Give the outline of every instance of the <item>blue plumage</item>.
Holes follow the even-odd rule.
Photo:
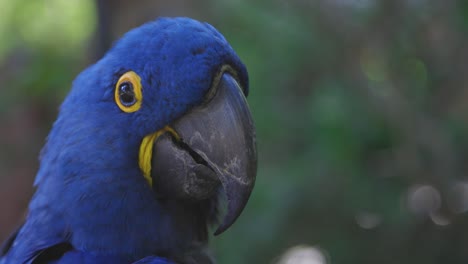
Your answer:
[[[247,93],[248,84],[246,69],[222,35],[211,26],[188,18],[163,18],[130,31],[99,61],[82,72],[75,80],[70,92],[60,108],[60,112],[41,154],[40,168],[35,183],[37,190],[31,201],[27,218],[10,248],[0,259],[0,263],[31,263],[39,257],[43,251],[56,245],[72,248],[63,255],[57,256],[53,263],[129,263],[141,260],[137,263],[171,263],[162,257],[173,260],[189,251],[198,244],[206,242],[199,236],[199,223],[190,223],[177,219],[179,212],[186,212],[183,206],[174,210],[170,203],[163,203],[157,199],[153,191],[144,179],[138,164],[138,153],[141,139],[147,135],[162,128],[202,102],[220,66],[227,64],[236,70],[238,78]],[[135,71],[141,78],[144,97],[140,111],[130,114],[122,112],[114,101],[115,84],[121,75],[130,70]],[[208,202],[200,206],[208,215],[201,217],[213,222],[216,202]]]

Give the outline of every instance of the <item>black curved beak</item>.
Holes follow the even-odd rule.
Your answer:
[[[153,155],[151,176],[154,182],[153,187],[158,195],[175,197],[181,199],[192,199],[201,200],[216,196],[219,185],[223,187],[227,200],[227,212],[222,222],[215,232],[215,236],[222,233],[233,224],[244,208],[248,200],[254,185],[257,167],[257,159],[255,129],[247,102],[242,90],[236,80],[229,73],[223,73],[211,99],[201,106],[197,107],[171,125],[172,133],[166,133],[158,138],[155,142]]]

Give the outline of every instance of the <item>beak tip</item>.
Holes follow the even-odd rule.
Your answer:
[[[223,222],[220,224],[214,233],[215,236],[219,235],[226,231],[235,221],[239,215],[238,213],[237,216],[236,216],[229,212],[224,218]]]
[[[250,197],[254,184],[254,179],[250,178],[248,182],[241,184],[228,177],[227,181],[221,181],[223,185],[226,194],[227,202],[227,211],[224,217],[222,223],[218,227],[214,233],[215,237],[228,229],[237,219],[241,214],[247,203]]]
[[[227,228],[222,228],[222,226],[218,227],[216,231],[215,231],[213,235],[216,236],[217,236],[223,233],[226,229]]]

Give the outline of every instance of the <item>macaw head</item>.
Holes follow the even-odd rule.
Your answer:
[[[49,186],[59,186],[64,205],[77,199],[83,204],[109,198],[105,204],[111,207],[118,203],[125,212],[124,203],[138,195],[138,205],[170,201],[196,205],[216,200],[224,193],[227,201],[226,213],[215,233],[219,234],[231,226],[244,208],[254,185],[257,162],[254,124],[245,98],[248,93],[248,78],[246,69],[223,36],[210,25],[185,18],[161,19],[144,25],[129,32],[99,61],[80,74],[74,82],[73,87],[61,107],[58,119],[55,123],[42,154],[40,170],[36,179],[38,189],[48,190],[49,194],[58,191]],[[154,205],[157,210],[172,210]],[[148,189],[155,198],[148,198]]]

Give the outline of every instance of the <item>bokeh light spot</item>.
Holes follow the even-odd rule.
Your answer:
[[[440,208],[441,204],[441,197],[439,191],[431,185],[418,185],[411,187],[408,191],[407,201],[407,205],[411,212],[421,215],[429,215],[434,212],[435,212]]]
[[[280,258],[277,264],[327,264],[327,259],[325,254],[320,248],[305,245],[298,245],[287,250]]]
[[[450,220],[446,217],[436,212],[434,212],[430,214],[430,217],[434,224],[441,226],[446,226],[450,224]]]
[[[381,222],[381,217],[378,215],[373,213],[367,212],[361,212],[355,215],[356,222],[361,228],[366,229],[372,229],[378,226]]]

